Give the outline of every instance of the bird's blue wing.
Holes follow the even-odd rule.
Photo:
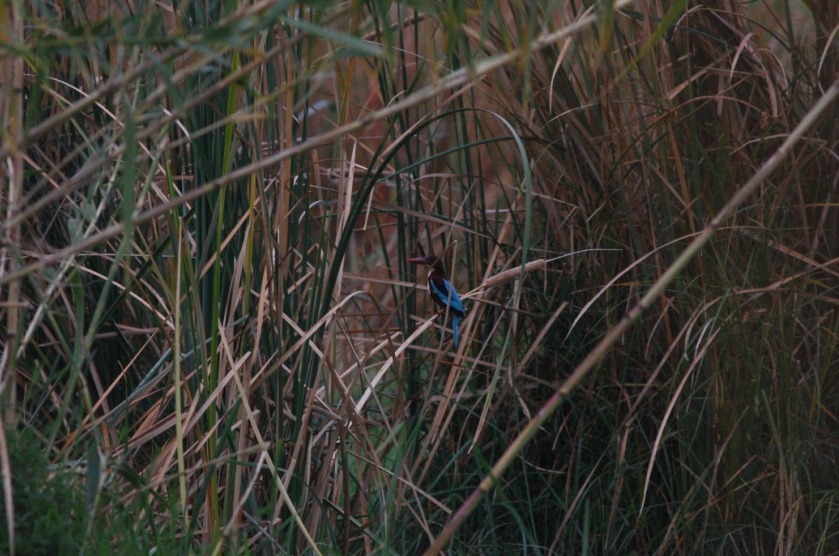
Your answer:
[[[433,291],[431,293],[441,299],[444,305],[448,305],[453,310],[461,313],[465,313],[464,307],[458,293],[449,281],[445,279],[430,279],[429,284]]]

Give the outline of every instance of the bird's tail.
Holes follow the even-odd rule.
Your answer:
[[[459,317],[453,314],[452,324],[453,332],[454,346],[457,347],[459,342],[459,332],[458,334]]]

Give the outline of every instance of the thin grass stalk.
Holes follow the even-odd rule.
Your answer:
[[[23,152],[19,145],[24,133],[25,116],[23,111],[24,79],[24,56],[8,56],[3,56],[3,73],[5,81],[0,100],[0,117],[8,126],[7,142],[15,146],[7,162],[6,156],[0,156],[0,162],[5,168],[0,171],[0,175],[7,171],[7,203],[5,220],[9,220],[19,212],[23,189]],[[16,347],[19,343],[20,280],[13,280],[8,283],[6,299],[6,326],[4,347],[0,360],[0,408],[9,424],[16,422],[17,381]],[[19,224],[6,229],[3,248],[0,252],[0,270],[3,274],[15,272],[20,265],[21,228]],[[11,37],[5,37],[11,44],[24,45],[24,20],[21,0],[13,0],[8,5],[0,6],[4,23],[8,22]],[[6,32],[0,31],[0,38]]]
[[[210,340],[209,391],[214,392],[218,384],[220,371],[219,348],[222,305],[221,287],[222,279],[223,234],[226,224],[226,195],[229,188],[222,188],[219,193],[215,209],[217,213],[216,226],[214,233],[215,254],[212,278],[212,305],[210,309]],[[210,544],[214,545],[220,540],[221,514],[219,492],[220,470],[209,468],[211,475],[208,496],[208,505],[210,524]],[[232,165],[233,123],[230,119],[236,109],[236,86],[232,86],[227,89],[227,101],[226,114],[228,121],[224,128],[223,134],[221,171],[223,176]],[[216,404],[212,404],[208,410],[207,424],[210,436],[208,443],[208,451],[211,457],[216,457],[218,440]],[[238,52],[233,52],[231,72],[236,72],[240,65]]]
[[[434,555],[443,550],[454,534],[472,512],[485,494],[492,490],[496,483],[547,419],[582,381],[606,353],[655,301],[711,238],[719,226],[751,195],[788,155],[795,144],[829,107],[839,93],[839,81],[836,81],[824,94],[789,135],[778,149],[716,215],[699,236],[695,238],[644,296],[602,340],[573,372],[511,444],[481,483],[451,518],[439,536],[425,554]]]
[[[7,533],[10,545],[10,556],[15,556],[15,517],[12,487],[12,472],[7,440],[5,433],[5,423],[0,414],[0,477],[3,487],[3,502],[6,515],[6,521]]]
[[[173,376],[175,412],[175,435],[180,509],[181,513],[179,519],[182,523],[184,530],[188,530],[189,519],[188,510],[188,497],[187,493],[184,452],[183,410],[182,391],[183,386],[181,360],[182,314],[181,292],[182,288],[182,279],[181,270],[184,264],[183,257],[184,246],[183,227],[176,218],[175,228],[177,241],[177,254],[174,278],[176,283],[174,301]]]

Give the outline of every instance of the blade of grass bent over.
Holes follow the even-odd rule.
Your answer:
[[[716,230],[757,188],[789,154],[793,146],[828,107],[839,94],[839,81],[835,81],[777,150],[728,202],[706,226],[702,233],[689,245],[644,296],[606,336],[572,373],[511,444],[492,469],[490,474],[482,480],[480,484],[451,518],[435,542],[424,554],[429,555],[437,554],[442,550],[482,499],[495,485],[496,480],[502,475],[546,420],[581,382],[612,346],[655,300],[711,238]]]

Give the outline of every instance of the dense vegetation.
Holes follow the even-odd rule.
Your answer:
[[[451,532],[447,554],[839,554],[839,312],[839,190],[839,104],[816,105],[838,76],[835,6],[829,1],[781,2],[507,2],[159,2],[10,0],[0,5],[0,83],[2,206],[0,337],[0,551],[21,554],[417,554]],[[449,317],[434,314],[422,270],[405,259],[430,252],[442,257],[469,310],[454,348]],[[509,466],[461,525],[449,521],[507,450]],[[807,129],[791,149],[772,155],[803,121]],[[708,242],[691,258],[678,256],[697,237]],[[579,366],[594,349],[604,357],[589,371]],[[736,210],[708,226],[724,206]],[[649,307],[638,303],[656,282]]]

